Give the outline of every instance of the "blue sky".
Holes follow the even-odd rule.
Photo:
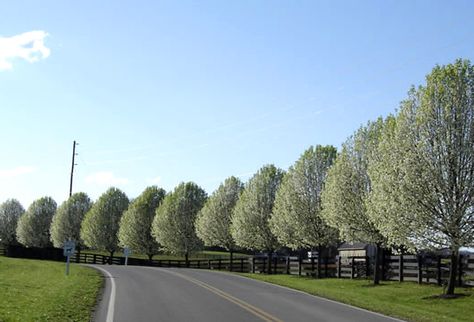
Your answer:
[[[26,208],[33,199],[48,195],[60,203],[68,197],[70,168],[73,139],[79,142],[73,191],[84,191],[95,199],[110,186],[118,187],[134,198],[149,185],[154,183],[170,191],[181,181],[194,181],[210,193],[227,177],[234,175],[245,181],[264,164],[272,163],[286,170],[310,144],[333,144],[337,147],[363,123],[395,111],[411,85],[422,84],[425,76],[435,64],[447,64],[458,58],[474,59],[474,1],[150,1],[45,1],[3,1],[0,25],[0,203],[9,198],[18,198]]]

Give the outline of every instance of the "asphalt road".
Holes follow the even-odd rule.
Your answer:
[[[106,279],[105,288],[93,320],[98,322],[145,321],[227,321],[231,322],[252,321],[307,321],[400,321],[395,319],[296,291],[226,273],[205,270],[119,266],[105,266],[95,265],[91,267],[101,270]]]

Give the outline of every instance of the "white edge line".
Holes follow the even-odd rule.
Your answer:
[[[242,279],[250,280],[259,282],[274,286],[291,291],[299,293],[316,298],[322,300],[348,307],[368,313],[375,314],[375,315],[401,322],[406,322],[406,321],[377,312],[372,311],[362,308],[341,302],[340,302],[319,296],[308,293],[300,290],[294,289],[284,286],[252,278],[232,273],[222,271],[206,270],[208,271],[238,277]]]
[[[116,287],[114,279],[110,272],[98,266],[89,266],[96,269],[97,269],[101,271],[108,276],[110,281],[111,281],[111,290],[108,305],[106,322],[113,322],[114,318],[114,307],[115,303]]]

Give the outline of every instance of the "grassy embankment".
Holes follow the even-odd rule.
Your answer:
[[[434,298],[443,292],[443,288],[432,285],[421,285],[411,282],[382,282],[381,286],[374,287],[369,280],[328,279],[315,279],[303,277],[284,275],[242,274],[244,276],[292,288],[323,297],[392,316],[411,321],[472,321],[474,314],[474,288],[457,288],[455,293],[465,295],[454,299],[446,299]]]
[[[0,257],[0,321],[89,321],[99,291],[102,284],[101,274],[93,269],[72,264],[70,268],[70,275],[65,277],[65,263]]]

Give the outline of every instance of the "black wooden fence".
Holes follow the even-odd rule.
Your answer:
[[[273,256],[269,266],[268,257],[262,256],[249,257],[229,258],[180,260],[172,259],[157,259],[151,260],[129,257],[127,265],[142,266],[189,268],[219,270],[270,274],[287,274],[320,278],[370,278],[374,271],[374,260],[368,257],[322,258],[320,263],[317,258],[303,259],[297,256]],[[449,278],[450,258],[438,256],[402,255],[391,255],[382,257],[381,264],[381,280],[410,281],[421,283],[434,283],[441,285]],[[26,248],[19,246],[10,246],[6,248],[0,248],[0,255],[21,258],[42,259],[60,261],[65,260],[61,249]],[[91,264],[102,264],[125,265],[125,257],[76,252],[71,258],[71,262]],[[458,285],[474,286],[474,255],[461,255],[459,259],[456,272]]]

